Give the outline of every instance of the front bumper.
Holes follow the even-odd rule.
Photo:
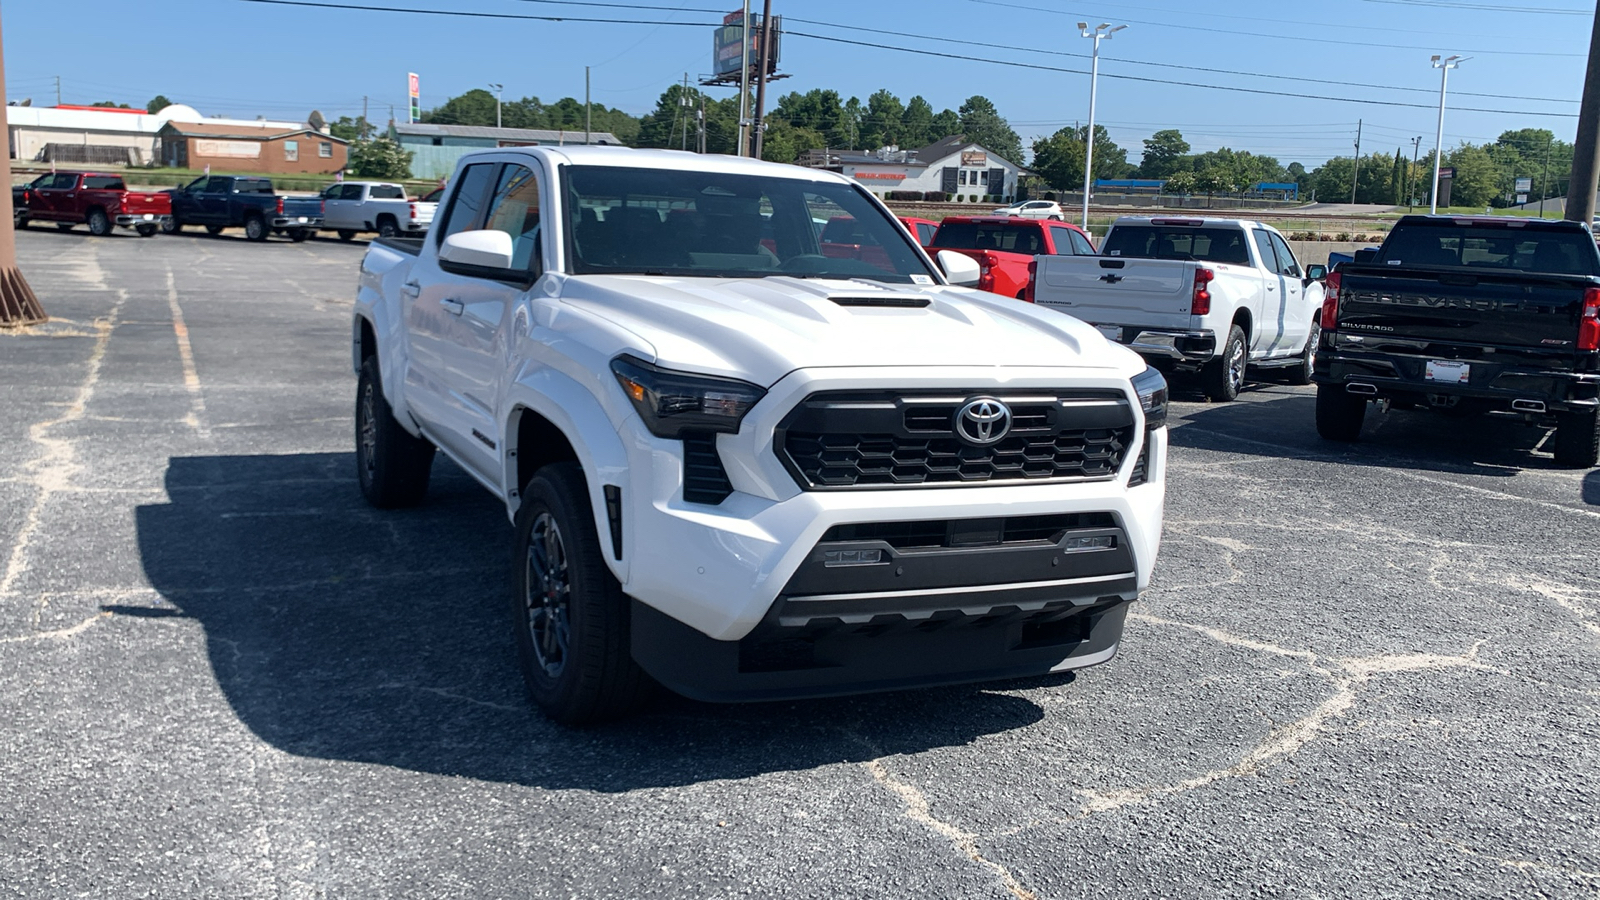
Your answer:
[[[271,226],[276,229],[316,229],[321,227],[324,220],[321,216],[281,216],[271,219]]]
[[[801,490],[773,451],[774,428],[799,399],[819,390],[883,388],[885,370],[797,371],[775,385],[735,435],[718,435],[718,450],[734,492],[719,504],[685,502],[683,443],[653,437],[632,417],[619,428],[629,453],[628,482],[621,486],[621,544],[628,552],[624,589],[642,607],[635,619],[635,655],[652,675],[685,694],[719,698],[811,695],[1045,672],[1109,659],[1120,631],[1121,609],[1147,586],[1159,544],[1164,500],[1166,431],[1139,434],[1116,477],[1072,482],[1021,482],[845,491]],[[817,567],[818,556],[833,546],[830,529],[886,523],[932,525],[1080,515],[1115,534],[1117,554],[1079,553],[1037,544],[986,555],[977,569],[950,559],[969,551],[955,538],[950,548],[919,556],[887,548],[895,565],[833,570]],[[811,647],[804,667],[779,671],[749,663],[750,648],[794,639]],[[921,388],[973,388],[972,371],[930,377],[924,372],[898,386]],[[1071,386],[1130,391],[1130,383],[1115,372],[1100,370],[1091,377],[1071,373]],[[1064,370],[1045,370],[1009,381],[1003,389],[1062,386]],[[1127,481],[1142,464],[1147,482],[1130,488]]]
[[[158,214],[118,214],[114,220],[115,224],[122,227],[133,228],[145,225],[156,226],[161,226],[170,222],[172,217],[168,215]]]
[[[1325,335],[1315,363],[1313,381],[1319,384],[1341,385],[1364,396],[1425,406],[1454,406],[1464,401],[1482,410],[1521,412],[1547,411],[1558,412],[1591,410],[1600,405],[1600,373],[1563,370],[1511,360],[1499,361],[1492,357],[1468,359],[1469,377],[1465,383],[1443,382],[1426,378],[1428,362],[1436,357],[1367,351],[1340,345],[1337,335]]]

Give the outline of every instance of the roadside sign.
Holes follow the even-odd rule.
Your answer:
[[[1514,189],[1517,194],[1525,194],[1531,191],[1532,182],[1531,178],[1519,178],[1515,179]]]
[[[420,118],[420,79],[416,73],[408,73],[409,122],[416,123]]]

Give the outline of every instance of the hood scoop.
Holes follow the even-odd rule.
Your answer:
[[[932,300],[928,296],[897,294],[887,294],[878,296],[839,296],[831,295],[826,298],[838,305],[845,307],[888,308],[925,308],[931,305]]]

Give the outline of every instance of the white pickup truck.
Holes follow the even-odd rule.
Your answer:
[[[971,289],[977,267],[958,253],[931,260],[876,198],[835,174],[744,159],[625,148],[532,147],[471,152],[458,163],[435,229],[422,241],[377,239],[363,259],[353,330],[358,476],[363,495],[378,508],[421,503],[437,447],[502,501],[515,526],[514,611],[520,662],[531,698],[558,722],[586,722],[635,710],[657,683],[698,699],[737,700],[816,696],[1048,673],[1104,662],[1116,653],[1127,608],[1147,584],[1159,545],[1164,501],[1166,384],[1159,372],[1077,320]],[[883,252],[870,261],[825,256],[812,223],[849,215]]]
[[[324,202],[324,229],[334,230],[342,241],[352,241],[358,233],[375,232],[384,238],[425,233],[431,226],[437,204],[409,198],[403,186],[391,183],[356,181],[345,181],[331,185],[320,193]]]
[[[1310,384],[1318,334],[1317,315],[1323,300],[1320,265],[1304,271],[1281,234],[1271,227],[1248,219],[1125,217],[1117,219],[1102,243],[1100,256],[1037,256],[1031,290],[1034,302],[1092,323],[1109,339],[1128,345],[1164,371],[1199,371],[1204,392],[1216,401],[1236,399],[1250,368],[1284,368],[1294,384]]]

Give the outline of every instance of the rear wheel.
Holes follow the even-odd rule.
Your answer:
[[[543,466],[526,485],[516,524],[514,619],[520,664],[530,697],[548,717],[563,724],[576,725],[624,716],[637,710],[649,699],[654,684],[631,658],[628,600],[606,566],[582,470],[576,462],[564,462]]]
[[[152,237],[158,233],[159,227],[155,225],[138,225],[135,230],[140,236],[146,238]]]
[[[1289,369],[1289,379],[1292,384],[1299,385],[1308,385],[1312,383],[1312,379],[1316,352],[1320,338],[1320,327],[1314,323],[1310,329],[1308,340],[1297,363]]]
[[[265,222],[260,216],[251,216],[244,221],[245,235],[248,241],[257,242],[267,241],[270,231]]]
[[[1362,396],[1350,394],[1339,385],[1321,384],[1318,388],[1316,408],[1316,424],[1319,435],[1328,440],[1347,442],[1358,441],[1368,403]]]
[[[1247,355],[1244,331],[1237,325],[1232,325],[1221,355],[1204,366],[1201,371],[1202,389],[1213,401],[1226,402],[1236,399],[1243,385],[1247,366]]]
[[[369,356],[362,364],[358,385],[356,412],[356,453],[360,488],[364,497],[372,506],[380,508],[398,508],[414,506],[421,502],[427,491],[435,449],[427,440],[410,435],[397,422],[384,396],[377,356]]]
[[[208,234],[213,236],[220,235],[223,231],[225,226],[217,225],[208,225],[204,227]]]
[[[23,229],[29,228],[30,220],[26,215],[18,213],[14,217],[14,224],[16,228]]]
[[[103,210],[96,208],[89,211],[86,219],[89,231],[93,236],[102,237],[109,235],[112,230],[112,224],[107,215]]]
[[[378,233],[380,237],[387,238],[393,238],[400,232],[396,222],[391,216],[381,216],[377,223]]]
[[[1574,412],[1558,415],[1553,452],[1556,462],[1564,466],[1579,468],[1593,468],[1600,460],[1600,414],[1593,410],[1585,412]]]

